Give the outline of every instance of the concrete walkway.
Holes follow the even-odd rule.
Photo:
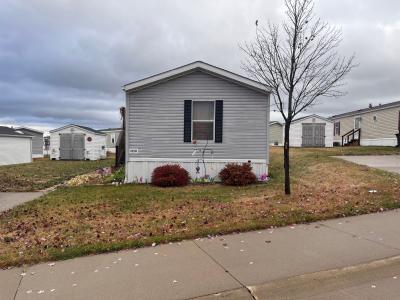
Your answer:
[[[365,155],[363,156],[335,156],[338,158],[358,164],[367,166],[383,170],[400,174],[400,155]],[[400,148],[398,153],[400,154]]]
[[[5,211],[23,203],[34,200],[35,199],[43,195],[43,192],[0,192],[0,212]]]
[[[373,294],[377,298],[393,299],[390,293],[400,293],[400,259],[388,258],[400,255],[400,210],[381,213],[267,230],[200,239],[140,249],[86,257],[52,263],[44,263],[30,267],[0,271],[0,299],[200,299],[284,299],[366,299]],[[362,266],[340,269],[350,266],[361,265]],[[376,274],[375,278],[367,274]]]

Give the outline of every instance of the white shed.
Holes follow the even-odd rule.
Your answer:
[[[333,122],[326,118],[314,114],[312,115],[306,116],[292,121],[290,132],[290,147],[333,147]]]
[[[94,129],[84,126],[70,124],[50,131],[50,158],[53,160],[97,160],[106,158],[106,134]]]
[[[32,162],[32,136],[23,133],[12,128],[0,126],[0,165],[8,165],[15,164],[28,163]]]

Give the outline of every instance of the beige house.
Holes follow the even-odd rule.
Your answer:
[[[400,127],[400,101],[398,101],[382,105],[374,106],[371,105],[367,108],[349,112],[333,116],[330,118],[334,123],[334,143],[342,145],[353,144],[364,146],[397,146],[397,141],[396,134],[399,133]]]
[[[275,146],[283,146],[283,138],[284,134],[283,130],[284,126],[282,123],[275,121],[269,123],[269,144]]]

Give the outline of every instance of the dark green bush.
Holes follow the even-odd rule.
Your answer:
[[[115,172],[112,176],[112,181],[117,182],[124,182],[125,176],[125,169],[126,168],[122,167],[115,171]]]

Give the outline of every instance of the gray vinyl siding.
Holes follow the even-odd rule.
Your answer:
[[[33,136],[32,141],[32,155],[43,155],[43,149],[44,143],[43,134],[37,132],[21,128],[23,129],[18,129],[18,130],[23,132],[28,135]]]
[[[138,91],[127,94],[128,125],[127,132],[128,158],[173,158],[182,159],[193,158],[192,154],[194,146],[190,143],[183,143],[184,109],[184,100],[223,100],[223,143],[209,142],[209,148],[214,150],[214,159],[268,159],[267,125],[269,121],[269,96],[260,92],[255,91],[248,88],[202,72],[197,71],[187,75]],[[129,149],[138,149],[139,153],[129,153]],[[203,146],[205,142],[198,143]]]
[[[274,123],[269,126],[269,141],[271,144],[278,143],[279,145],[283,144],[283,126],[280,124]]]
[[[357,117],[361,117],[361,139],[375,139],[394,138],[396,133],[398,133],[398,126],[399,118],[400,106],[397,107],[378,109],[374,111],[365,112],[358,115],[347,116],[340,118],[332,118],[333,123],[340,122],[340,135],[335,135],[334,138],[335,141],[341,141],[341,136],[345,134],[354,128],[354,119]],[[376,121],[374,121],[374,116],[376,116]]]

